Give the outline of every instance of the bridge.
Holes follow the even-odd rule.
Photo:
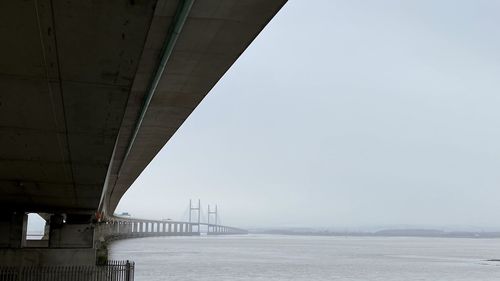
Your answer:
[[[222,235],[249,234],[246,230],[239,228],[215,224],[186,222],[180,221],[160,221],[154,220],[114,218],[114,219],[98,225],[97,236],[103,237],[107,240],[148,237],[167,236],[198,236],[204,233],[208,235]],[[206,232],[202,232],[201,230],[203,226],[207,228]]]
[[[126,237],[152,235],[149,224],[161,229],[154,234],[193,233],[193,223],[119,219],[113,215],[122,196],[217,82],[284,4],[286,0],[141,0],[75,1],[26,0],[22,1],[2,1],[0,7],[0,131],[0,265],[92,265],[101,259],[100,235]],[[46,221],[47,247],[29,247],[26,235],[28,213],[39,213]],[[234,228],[207,223],[213,234],[232,232]]]
[[[188,221],[175,221],[168,219],[158,220],[140,219],[124,216],[116,215],[104,222],[98,224],[94,235],[98,238],[96,242],[101,241],[110,241],[120,239],[165,236],[198,236],[203,234],[210,235],[227,235],[248,234],[248,231],[243,229],[219,224],[217,223],[219,219],[219,212],[217,206],[211,211],[208,204],[207,222],[201,222],[202,211],[200,199],[195,207],[192,205],[192,201],[190,200],[188,209],[189,215]],[[196,216],[192,216],[194,211]],[[212,217],[212,223],[209,222]]]

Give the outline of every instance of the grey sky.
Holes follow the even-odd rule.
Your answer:
[[[500,227],[500,70],[499,1],[374,1],[290,0],[205,99],[124,196],[118,208],[138,217],[179,219],[191,198],[202,200],[203,205],[219,203],[223,223],[243,226],[316,226],[345,227],[383,225],[446,225]]]

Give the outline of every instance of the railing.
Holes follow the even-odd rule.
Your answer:
[[[0,266],[0,281],[68,281],[72,280],[81,281],[133,281],[134,277],[134,263],[129,261],[108,261],[107,265],[95,266],[23,266],[19,267],[11,266],[8,267]]]

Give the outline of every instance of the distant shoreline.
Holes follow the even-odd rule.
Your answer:
[[[249,234],[260,234],[283,235],[321,236],[348,237],[416,237],[439,238],[500,238],[500,232],[477,232],[455,231],[443,231],[431,229],[389,229],[372,232],[347,232],[325,231],[314,231],[278,229],[265,229],[263,230],[250,230]]]

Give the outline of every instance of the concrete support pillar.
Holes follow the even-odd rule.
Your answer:
[[[4,213],[0,214],[0,247],[5,248],[20,248],[25,246],[26,242],[27,220],[28,216],[23,212],[16,212],[14,213]]]
[[[90,221],[90,216],[73,215],[75,216],[68,215],[65,223],[62,215],[52,215],[50,219],[50,224],[49,247],[52,248],[93,248],[94,228]]]
[[[44,234],[42,238],[42,240],[47,240],[49,239],[50,231],[50,226],[49,221],[46,221],[45,223],[44,230]]]

